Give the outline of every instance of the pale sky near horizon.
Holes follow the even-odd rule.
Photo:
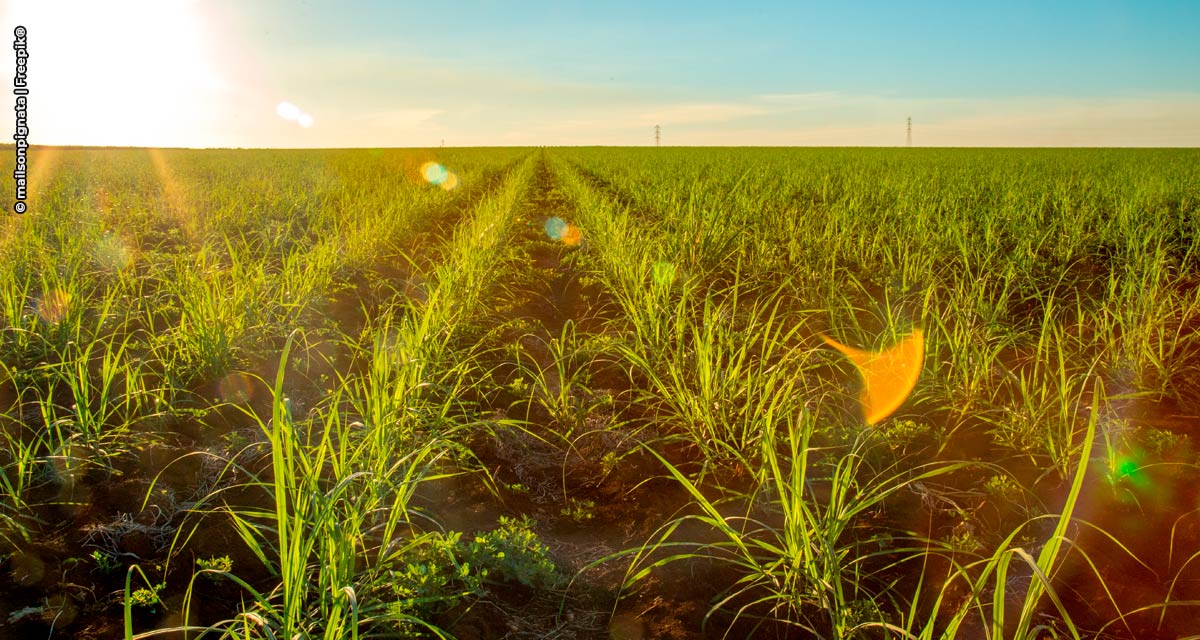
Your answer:
[[[6,0],[0,10],[8,40],[17,24],[28,28],[31,144],[221,147],[409,147],[516,145],[649,145],[657,123],[668,145],[903,145],[906,118],[912,116],[914,146],[1200,146],[1200,1],[922,2],[791,2],[729,3],[461,1],[457,3],[192,0]],[[1,76],[12,76],[13,52],[7,44],[6,69]]]

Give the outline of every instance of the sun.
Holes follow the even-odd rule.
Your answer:
[[[220,61],[220,50],[202,3],[188,0],[123,0],[112,2],[75,1],[51,3],[35,0],[19,0],[7,3],[4,24],[25,26],[28,31],[30,92],[31,142],[42,144],[153,146],[199,146],[206,143],[201,137],[221,117],[230,85]]]

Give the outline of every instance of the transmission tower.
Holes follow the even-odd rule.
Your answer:
[[[906,147],[912,147],[912,120],[911,116],[907,118],[906,137]]]
[[[660,146],[661,138],[661,129],[660,125],[655,125],[655,141],[656,147]]]

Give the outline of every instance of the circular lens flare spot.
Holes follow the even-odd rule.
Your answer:
[[[279,103],[276,108],[277,114],[282,118],[289,121],[297,121],[302,114],[302,112],[299,107],[292,103],[284,101]]]
[[[300,126],[304,128],[311,128],[314,124],[314,117],[307,113],[302,113],[298,116],[297,121]]]
[[[562,239],[566,233],[569,225],[566,221],[558,217],[552,217],[547,219],[544,225],[545,232],[550,239],[558,241]]]
[[[94,250],[95,261],[103,268],[109,271],[121,271],[130,265],[132,261],[132,252],[123,240],[115,234],[103,236],[97,243]]]
[[[1111,471],[1110,479],[1115,484],[1124,486],[1142,492],[1150,488],[1153,483],[1151,478],[1145,470],[1143,462],[1144,452],[1136,451],[1130,456],[1123,456],[1117,459],[1115,467]]]
[[[449,173],[447,169],[439,163],[430,161],[423,164],[421,168],[421,176],[428,182],[435,185],[441,185],[448,179]]]
[[[43,321],[52,324],[57,324],[65,318],[69,310],[71,298],[69,294],[63,291],[55,289],[48,291],[39,299],[35,301],[35,312]]]
[[[655,263],[652,268],[652,279],[655,284],[660,287],[666,287],[671,285],[674,281],[676,277],[676,268],[674,264],[668,261],[663,260]]]
[[[220,398],[225,401],[240,404],[246,404],[254,398],[255,392],[253,380],[248,374],[240,372],[232,372],[218,382],[218,393]]]
[[[43,580],[46,570],[44,561],[36,553],[19,551],[8,560],[11,566],[9,570],[16,583],[22,586],[31,586]]]
[[[582,236],[581,230],[575,224],[569,224],[561,239],[563,243],[569,246],[576,246],[581,242]]]
[[[439,186],[446,191],[450,191],[458,186],[458,179],[456,174],[452,172],[448,172],[445,178]]]

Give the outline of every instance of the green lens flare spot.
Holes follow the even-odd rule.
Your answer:
[[[566,234],[568,230],[568,223],[560,217],[550,217],[544,224],[544,230],[548,237],[553,240],[561,240]]]
[[[665,261],[658,261],[653,265],[652,272],[652,279],[657,286],[664,287],[671,285],[674,281],[676,277],[676,267],[671,262]]]
[[[1134,460],[1123,460],[1117,465],[1116,474],[1118,478],[1129,478],[1139,474],[1139,466]]]

